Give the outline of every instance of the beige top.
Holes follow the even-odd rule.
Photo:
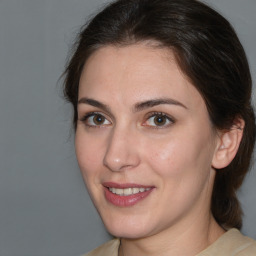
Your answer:
[[[256,241],[248,237],[244,236],[236,229],[232,229],[224,234],[211,245],[196,256],[252,256],[256,256]],[[119,239],[113,239],[85,255],[83,256],[118,256],[118,248],[120,243]]]

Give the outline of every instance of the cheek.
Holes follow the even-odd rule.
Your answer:
[[[153,147],[152,146],[147,146],[150,152],[147,153],[149,157],[148,160],[153,169],[161,175],[166,176],[181,176],[184,174],[195,172],[206,171],[210,169],[211,163],[212,154],[211,141],[210,134],[192,134],[188,133],[186,137],[185,133],[183,133],[179,136],[177,133],[175,137],[171,137],[167,140],[160,142],[156,142]]]
[[[166,173],[166,174],[171,172],[174,173],[177,165],[177,163],[179,160],[179,156],[177,153],[177,148],[175,144],[176,143],[155,143],[153,147],[151,146],[153,145],[146,147],[151,152],[146,152],[149,157],[148,160],[150,162],[150,166],[152,166],[153,170],[163,174]]]
[[[98,141],[92,138],[92,136],[86,136],[82,133],[78,131],[77,131],[75,139],[75,143],[76,155],[79,166],[81,171],[84,178],[85,179],[90,176],[97,173],[98,167],[102,157],[102,153],[101,149],[103,145]]]

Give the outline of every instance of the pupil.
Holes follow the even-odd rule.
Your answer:
[[[156,125],[164,125],[166,121],[166,118],[162,116],[158,116],[154,118],[156,119],[154,120]]]
[[[94,118],[95,125],[96,124],[102,124],[104,122],[105,118],[104,117],[100,115],[96,115]]]

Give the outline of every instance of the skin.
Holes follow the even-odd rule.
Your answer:
[[[79,89],[78,119],[75,144],[77,157],[82,174],[91,197],[108,231],[115,236],[122,238],[122,247],[126,256],[133,255],[195,255],[215,241],[224,231],[215,221],[210,211],[210,202],[215,173],[212,166],[221,143],[220,138],[211,124],[205,104],[200,94],[181,71],[176,62],[174,56],[170,50],[150,46],[146,42],[123,47],[106,46],[99,49],[88,59],[81,75]],[[104,182],[114,182],[119,184],[132,183],[153,187],[152,192],[144,199],[131,207],[118,207],[108,202],[104,195]],[[142,108],[136,109],[136,105],[142,102],[168,98],[174,101],[153,106],[146,105]],[[94,116],[86,117],[91,111],[101,116],[101,122],[95,122]],[[87,101],[88,98],[104,104],[105,108]],[[157,123],[155,117],[160,117],[161,125]]]

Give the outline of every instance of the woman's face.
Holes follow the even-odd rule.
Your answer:
[[[136,238],[148,236],[167,230],[187,229],[191,224],[201,220],[210,214],[210,201],[215,173],[211,165],[214,156],[218,138],[210,123],[207,110],[204,101],[199,93],[180,70],[172,53],[166,49],[155,48],[142,44],[121,47],[107,46],[96,51],[87,61],[81,76],[79,90],[78,116],[76,136],[76,152],[79,165],[90,195],[109,232],[118,237]]]

